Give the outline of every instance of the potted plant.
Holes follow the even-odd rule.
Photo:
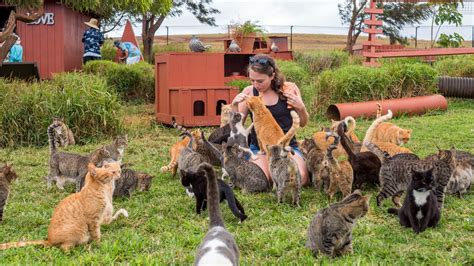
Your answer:
[[[264,35],[264,30],[261,26],[257,25],[258,21],[253,22],[248,20],[243,23],[235,23],[231,25],[231,35],[234,40],[238,43],[243,53],[252,53],[254,44],[256,38],[258,33]]]

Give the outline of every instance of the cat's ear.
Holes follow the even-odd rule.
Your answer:
[[[96,167],[93,163],[89,163],[88,166],[88,172],[89,172],[91,176],[96,176],[97,172],[96,174]]]
[[[370,194],[366,195],[361,197],[365,200],[363,201],[370,202],[370,199],[372,195]]]

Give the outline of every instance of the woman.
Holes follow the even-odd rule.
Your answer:
[[[260,54],[250,58],[250,63],[248,67],[248,75],[252,85],[247,87],[232,100],[232,110],[243,113],[244,117],[244,122],[249,112],[249,110],[245,102],[248,97],[262,95],[263,101],[285,133],[291,128],[292,122],[290,111],[295,110],[298,114],[300,118],[300,126],[303,127],[308,123],[309,116],[304,104],[298,87],[293,83],[285,81],[283,76],[280,72],[273,58],[264,54]],[[255,130],[252,130],[249,136],[250,149],[256,154],[257,158],[254,162],[264,171],[268,179],[271,181],[268,160],[265,154],[257,153],[259,149],[257,138]],[[297,164],[302,177],[302,185],[308,184],[308,171],[302,154],[297,145],[296,139],[292,138],[290,145],[296,153],[293,157]]]

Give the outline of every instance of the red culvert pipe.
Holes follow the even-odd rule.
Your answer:
[[[394,116],[405,114],[411,115],[416,114],[420,115],[425,113],[430,110],[447,110],[447,100],[441,94],[437,94],[433,95],[404,98],[392,99],[350,103],[341,103],[330,105],[327,110],[326,115],[328,118],[336,120],[341,120],[348,116],[351,116],[355,118],[360,117],[365,117],[367,118],[376,116],[377,107],[376,103],[380,103],[384,114],[386,114],[388,109],[392,111]]]
[[[438,80],[438,88],[440,93],[447,97],[471,98],[474,98],[474,78],[461,77],[457,77],[441,76]]]

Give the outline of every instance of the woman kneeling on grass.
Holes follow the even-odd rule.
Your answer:
[[[232,100],[232,110],[243,113],[243,121],[245,121],[248,114],[249,110],[245,102],[246,99],[252,96],[262,96],[264,103],[269,110],[276,121],[285,133],[292,127],[292,118],[289,111],[295,110],[298,114],[300,118],[300,126],[303,127],[307,124],[309,117],[308,113],[304,104],[298,87],[293,83],[285,81],[284,77],[280,72],[273,58],[264,54],[260,54],[250,58],[250,63],[248,67],[248,75],[252,85],[247,87]],[[249,146],[252,151],[258,158],[252,161],[258,165],[265,173],[268,179],[272,181],[270,174],[268,162],[266,155],[257,153],[259,149],[256,132],[253,128],[249,136]],[[301,183],[304,185],[308,184],[308,171],[302,154],[298,147],[297,142],[294,136],[289,143],[295,153],[293,157],[297,164],[302,178]]]

